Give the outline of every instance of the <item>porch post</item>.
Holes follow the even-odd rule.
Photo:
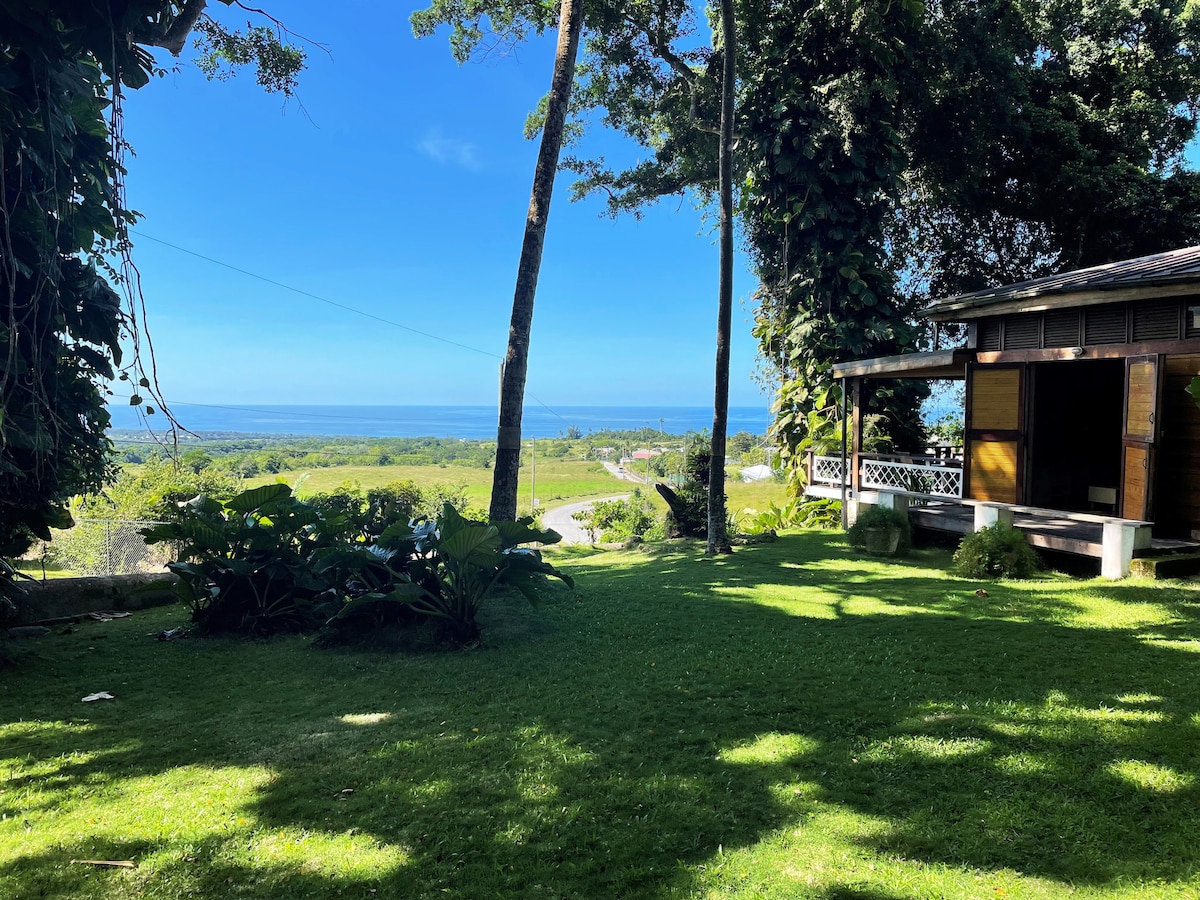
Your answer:
[[[848,529],[847,484],[847,397],[846,390],[847,386],[843,379],[840,401],[841,409],[841,476],[840,480],[841,502],[841,526],[844,531]]]
[[[852,424],[853,438],[851,478],[851,487],[853,495],[857,498],[860,492],[860,456],[862,448],[863,415],[862,406],[862,377],[854,377],[853,382],[853,420]]]

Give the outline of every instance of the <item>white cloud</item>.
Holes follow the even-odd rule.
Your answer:
[[[435,129],[428,132],[417,145],[420,152],[442,165],[453,165],[473,171],[477,171],[482,168],[475,146],[469,142],[444,136],[439,130]]]

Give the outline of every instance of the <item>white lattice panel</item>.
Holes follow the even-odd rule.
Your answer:
[[[845,481],[843,463],[841,457],[813,456],[813,482],[825,484],[841,484]]]
[[[961,498],[962,494],[963,473],[961,468],[936,465],[925,465],[884,460],[867,459],[862,461],[860,483],[863,488],[890,490],[919,495]]]

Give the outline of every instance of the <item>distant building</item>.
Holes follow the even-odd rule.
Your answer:
[[[743,468],[739,471],[743,482],[751,482],[769,479],[775,475],[775,471],[766,465],[760,464]]]

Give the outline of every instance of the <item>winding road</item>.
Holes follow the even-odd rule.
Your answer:
[[[542,527],[552,529],[562,535],[562,544],[587,544],[591,543],[588,533],[581,525],[572,518],[573,514],[589,508],[592,504],[601,500],[608,501],[627,499],[630,495],[624,494],[608,497],[594,499],[562,506],[547,510],[542,517]]]

